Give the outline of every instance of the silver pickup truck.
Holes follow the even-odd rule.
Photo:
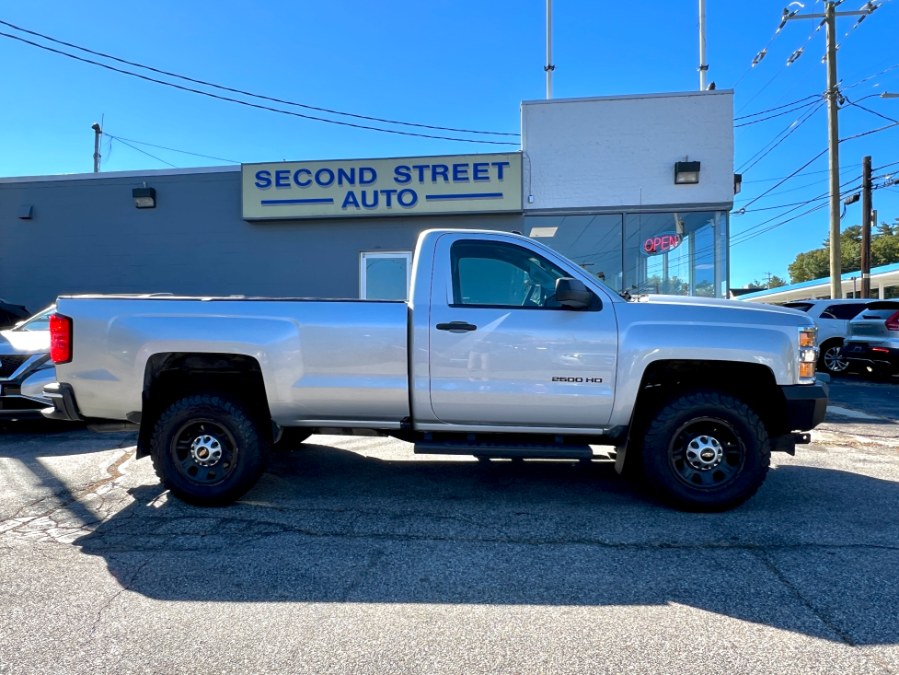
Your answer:
[[[472,455],[481,458],[591,459],[600,455],[596,446],[609,446],[619,471],[645,481],[652,491],[680,509],[721,511],[746,501],[764,482],[772,451],[793,452],[825,415],[828,387],[816,378],[816,327],[799,311],[720,300],[661,296],[626,299],[548,247],[520,235],[485,231],[429,230],[418,238],[409,302],[225,297],[61,296],[51,323],[51,356],[56,364],[57,382],[44,389],[55,405],[44,413],[50,418],[139,425],[138,456],[150,455],[159,478],[178,497],[194,504],[220,504],[235,500],[253,486],[265,469],[268,452],[283,434],[372,433],[391,435],[412,443],[416,453]]]

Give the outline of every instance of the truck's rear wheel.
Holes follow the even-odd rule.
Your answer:
[[[737,506],[753,495],[764,482],[770,462],[770,443],[766,429],[757,414],[737,397],[710,391],[700,391],[677,397],[665,405],[657,414],[643,437],[642,458],[646,481],[667,501],[680,508],[698,511],[721,511]]]
[[[174,401],[160,416],[154,428],[151,443],[151,456],[157,476],[170,491],[184,501],[199,505],[222,505],[236,500],[254,485],[264,471],[268,454],[268,440],[261,432],[262,427],[243,405],[223,396],[197,394]]]

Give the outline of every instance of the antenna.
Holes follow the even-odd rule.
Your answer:
[[[705,24],[705,0],[699,0],[699,87],[701,91],[706,90],[706,73],[709,67],[706,61],[706,47]]]
[[[552,0],[546,0],[546,64],[544,68],[546,75],[546,99],[552,99],[552,73],[556,67],[552,63]]]

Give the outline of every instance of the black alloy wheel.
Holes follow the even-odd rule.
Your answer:
[[[770,442],[764,425],[756,413],[743,401],[731,395],[709,390],[703,390],[677,396],[660,408],[644,435],[641,453],[643,473],[649,486],[666,501],[679,508],[696,511],[721,511],[735,507],[753,495],[764,482],[770,462]]]
[[[154,428],[150,450],[155,471],[163,483],[171,492],[184,501],[199,505],[220,505],[232,502],[240,497],[256,483],[264,471],[269,453],[270,435],[261,433],[266,427],[240,402],[221,395],[195,394],[174,401],[160,416]]]

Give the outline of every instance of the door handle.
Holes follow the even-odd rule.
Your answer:
[[[454,321],[449,323],[439,323],[436,325],[436,329],[456,333],[468,332],[477,330],[477,326],[463,321]]]

